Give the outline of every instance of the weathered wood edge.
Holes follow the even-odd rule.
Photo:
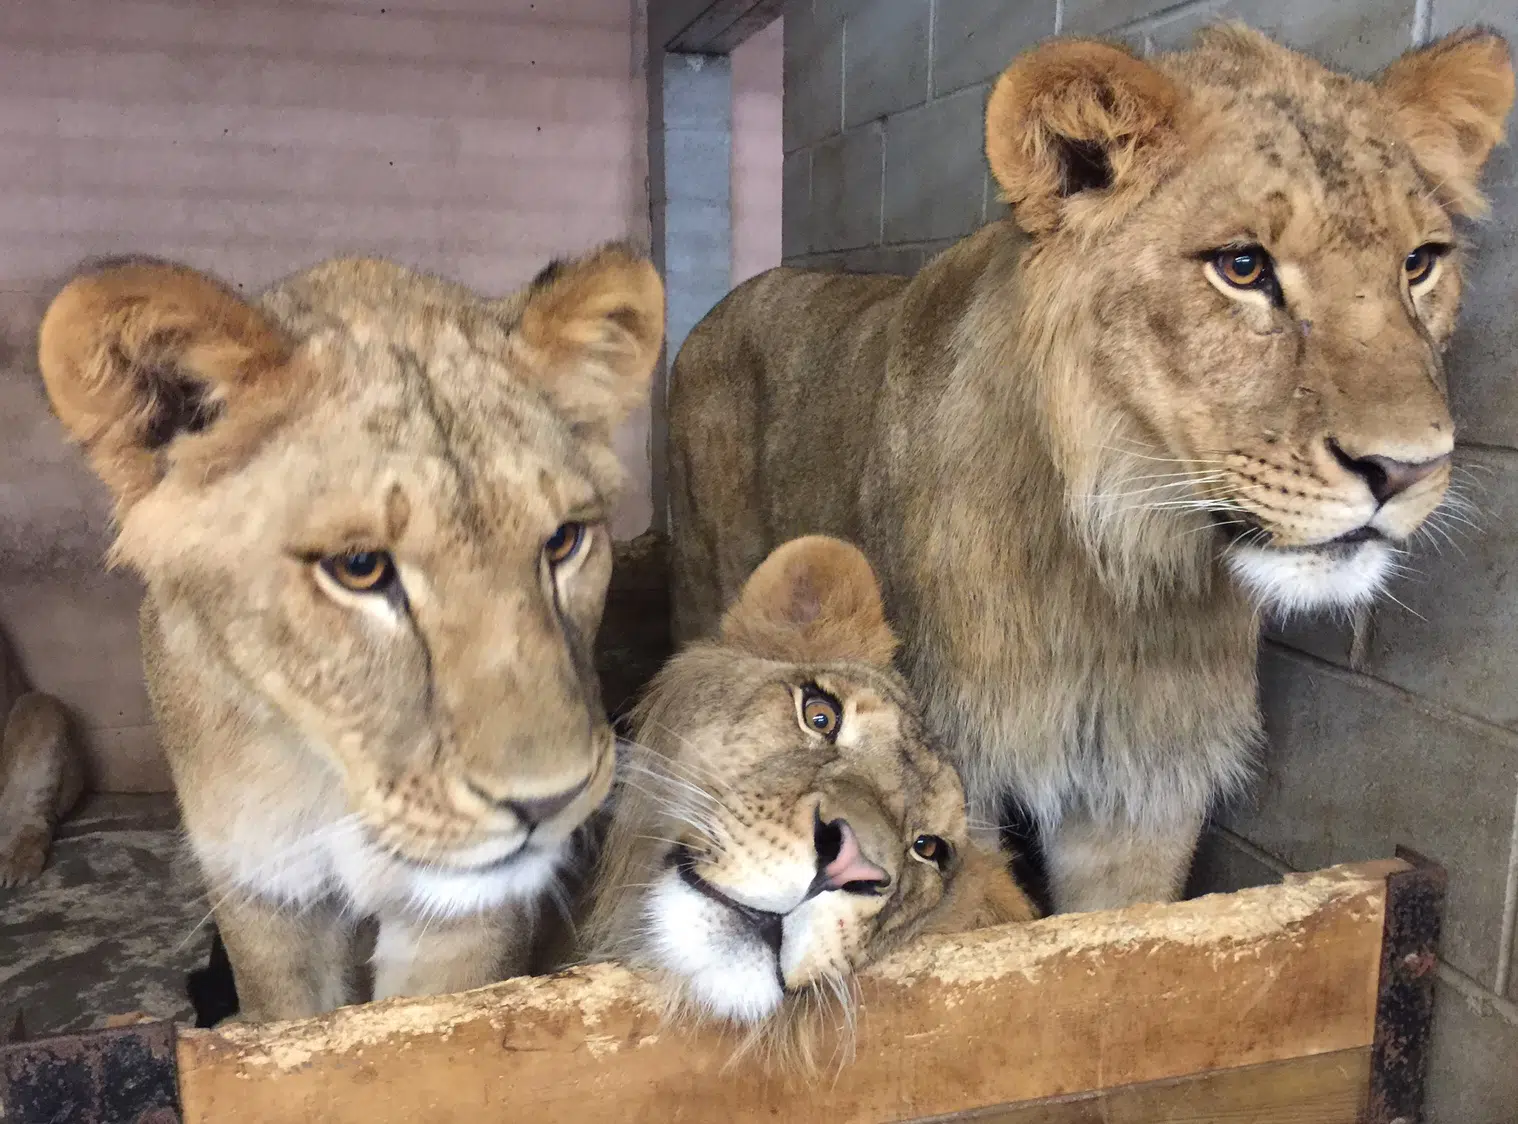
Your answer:
[[[180,1032],[178,1043],[181,1092],[189,1124],[212,1117],[196,1114],[196,1106],[227,1107],[229,1092],[219,1099],[208,1090],[246,1089],[272,1078],[292,1095],[313,1088],[312,1066],[323,1070],[323,1098],[331,1096],[367,1050],[438,1051],[443,1040],[457,1035],[528,1067],[575,1037],[589,1097],[601,1079],[594,1062],[605,1054],[607,1071],[644,1074],[654,1054],[643,1048],[657,1042],[659,1000],[644,981],[615,965],[597,965],[546,978],[515,980],[456,996],[368,1005],[297,1023]],[[1354,899],[1374,909],[1354,914],[1357,932],[1382,932],[1386,878],[1409,868],[1404,861],[1388,860],[1289,876],[1282,884],[1162,906],[1052,918],[1036,924],[926,940],[865,972],[860,982],[869,1013],[871,997],[915,995],[909,1002],[986,1003],[985,993],[1016,977],[1026,993],[1042,970],[1080,956],[1083,972],[1125,956],[1131,965],[1161,964],[1165,949],[1205,946],[1215,961],[1247,960],[1273,941],[1279,955],[1283,931]],[[1316,1043],[1264,1042],[1225,1061],[1262,1062],[1289,1055],[1370,1046],[1374,1030],[1375,985],[1381,950],[1365,940],[1365,1018],[1342,1012]],[[769,1087],[741,1065],[722,1069],[712,1059],[729,1048],[715,1036],[678,1029],[660,1051],[675,1052],[699,1095],[702,1074],[722,1070],[724,1087],[749,1087],[749,1095]],[[1154,1049],[1111,1077],[1114,1083],[1178,1076],[1192,1070],[1166,1072],[1167,1050]],[[519,1027],[558,1018],[554,1035],[529,1047],[510,1044]],[[966,1090],[956,1109],[1001,1104],[994,1082],[984,1090]],[[839,1073],[825,1098],[847,1103],[858,1060]],[[1294,969],[1326,954],[1309,940],[1281,961]],[[864,1051],[901,1044],[877,1015],[874,1042],[862,1036]],[[850,1119],[881,1119],[864,1095]],[[511,1085],[531,1084],[531,1073],[513,1071]],[[499,1066],[480,1079],[501,1082]],[[614,1011],[617,1034],[603,1022]]]

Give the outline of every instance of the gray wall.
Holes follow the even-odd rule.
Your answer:
[[[1411,560],[1415,570],[1363,627],[1352,661],[1349,629],[1310,625],[1273,637],[1262,656],[1262,685],[1270,738],[1265,774],[1252,802],[1226,814],[1203,848],[1193,883],[1197,889],[1225,889],[1275,878],[1280,871],[1390,855],[1402,843],[1446,864],[1450,879],[1430,1109],[1434,1124],[1513,1124],[1518,1118],[1518,977],[1512,966],[1518,895],[1518,702],[1513,667],[1518,631],[1518,383],[1514,376],[1518,189],[1513,152],[1504,149],[1487,170],[1495,217],[1474,232],[1479,248],[1451,366],[1461,443],[1457,488],[1476,508],[1447,527],[1453,542],[1430,545]],[[1496,25],[1518,41],[1518,6],[1465,0],[1230,0],[1178,5],[1154,0],[794,0],[784,9],[783,252],[787,263],[907,273],[949,243],[1001,214],[982,154],[981,117],[989,83],[1017,51],[1053,33],[1109,35],[1147,53],[1182,44],[1196,28],[1218,17],[1241,18],[1338,66],[1368,74],[1410,46],[1471,21]]]

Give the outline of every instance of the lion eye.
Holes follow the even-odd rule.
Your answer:
[[[932,863],[941,870],[947,866],[952,853],[951,845],[939,836],[928,834],[920,834],[913,841],[912,852],[915,857],[925,862]]]
[[[544,544],[544,554],[550,566],[558,566],[568,561],[578,553],[585,539],[586,524],[575,522],[568,522],[559,526],[554,533]]]
[[[1421,245],[1406,256],[1404,260],[1404,273],[1409,285],[1415,286],[1428,279],[1443,251],[1443,247],[1432,243]]]
[[[1261,247],[1253,246],[1241,248],[1229,248],[1216,252],[1210,262],[1220,277],[1230,285],[1242,289],[1258,288],[1269,282],[1272,275],[1269,256]]]
[[[831,740],[835,738],[841,722],[841,709],[837,700],[814,685],[808,684],[802,689],[800,712],[802,726]]]
[[[352,592],[365,593],[383,592],[395,580],[396,570],[392,557],[386,552],[362,551],[324,557],[320,562],[321,567],[338,585]]]

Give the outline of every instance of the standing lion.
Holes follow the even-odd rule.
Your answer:
[[[987,108],[987,158],[1014,215],[959,242],[910,279],[772,270],[737,289],[690,334],[672,373],[670,458],[677,640],[705,631],[772,546],[807,532],[849,537],[866,549],[906,641],[902,662],[937,734],[959,756],[975,816],[992,820],[1013,796],[1039,824],[1055,908],[1071,912],[1176,896],[1210,803],[1245,780],[1260,735],[1254,671],[1261,610],[1345,609],[1373,599],[1394,569],[1397,552],[1444,498],[1454,440],[1441,355],[1456,321],[1462,251],[1454,220],[1484,210],[1476,179],[1504,129],[1515,86],[1507,43],[1489,31],[1463,31],[1401,58],[1370,82],[1344,76],[1240,26],[1208,30],[1192,49],[1145,61],[1106,43],[1058,39],[1021,56],[998,81]]]

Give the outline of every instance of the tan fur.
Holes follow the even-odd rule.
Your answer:
[[[1452,217],[1478,209],[1477,175],[1504,127],[1514,85],[1505,42],[1491,33],[1462,33],[1401,59],[1372,83],[1345,77],[1240,26],[1207,31],[1194,48],[1142,62],[1114,45],[1056,39],[1019,58],[996,85],[987,109],[987,156],[1015,215],[957,243],[910,280],[772,270],[734,291],[687,338],[672,372],[670,474],[677,639],[709,629],[748,571],[776,543],[807,532],[840,535],[866,548],[904,642],[902,664],[936,734],[960,762],[976,817],[995,820],[1011,796],[1041,823],[1057,909],[1092,909],[1178,894],[1208,805],[1243,782],[1259,736],[1254,669],[1260,608],[1350,607],[1375,594],[1397,546],[1420,527],[1445,496],[1453,438],[1441,354],[1455,323],[1461,252]],[[1231,289],[1212,261],[1217,250],[1260,244],[1274,260],[1283,295]],[[1417,289],[1406,279],[1404,259],[1425,242],[1452,247]],[[1374,466],[1384,463],[1412,485],[1380,502]]]
[[[56,826],[76,804],[83,790],[84,774],[82,757],[69,736],[67,714],[54,697],[27,688],[16,660],[0,635],[0,889],[33,881],[44,869]]]
[[[146,578],[142,633],[148,684],[188,832],[235,972],[243,1018],[306,1016],[356,999],[355,922],[377,917],[373,992],[378,996],[449,991],[485,983],[518,966],[533,904],[576,829],[608,793],[615,757],[590,658],[612,562],[606,522],[622,481],[610,433],[644,395],[662,339],[662,288],[649,263],[622,247],[608,247],[575,263],[556,263],[522,291],[498,301],[379,260],[333,260],[275,285],[254,303],[187,267],[144,261],[111,264],[80,275],[57,297],[40,328],[40,366],[56,411],[115,495],[120,529],[113,556]],[[396,578],[370,593],[343,587],[331,565],[353,552],[387,552]],[[554,566],[545,546],[563,523],[585,524],[580,550]]]
[[[819,1027],[838,1018],[834,999],[847,1005],[852,973],[918,934],[1030,920],[1035,911],[998,857],[986,855],[970,839],[960,778],[929,742],[903,681],[889,666],[894,643],[871,567],[857,549],[832,538],[807,537],[781,545],[753,574],[714,637],[691,645],[664,668],[635,714],[634,742],[594,881],[586,940],[593,953],[655,971],[667,983],[674,1010],[713,1014],[747,1025],[784,1066],[819,1059]],[[817,886],[833,857],[827,833],[845,823],[862,856],[890,878],[880,894]],[[842,721],[831,740],[802,724],[799,697],[812,683],[842,703]],[[773,921],[781,947],[769,947],[739,909],[708,903],[677,870],[678,847],[687,848],[690,877]],[[953,857],[945,871],[912,855],[913,842],[923,832],[949,841]],[[706,912],[686,917],[694,901]],[[774,980],[779,964],[784,992]]]

